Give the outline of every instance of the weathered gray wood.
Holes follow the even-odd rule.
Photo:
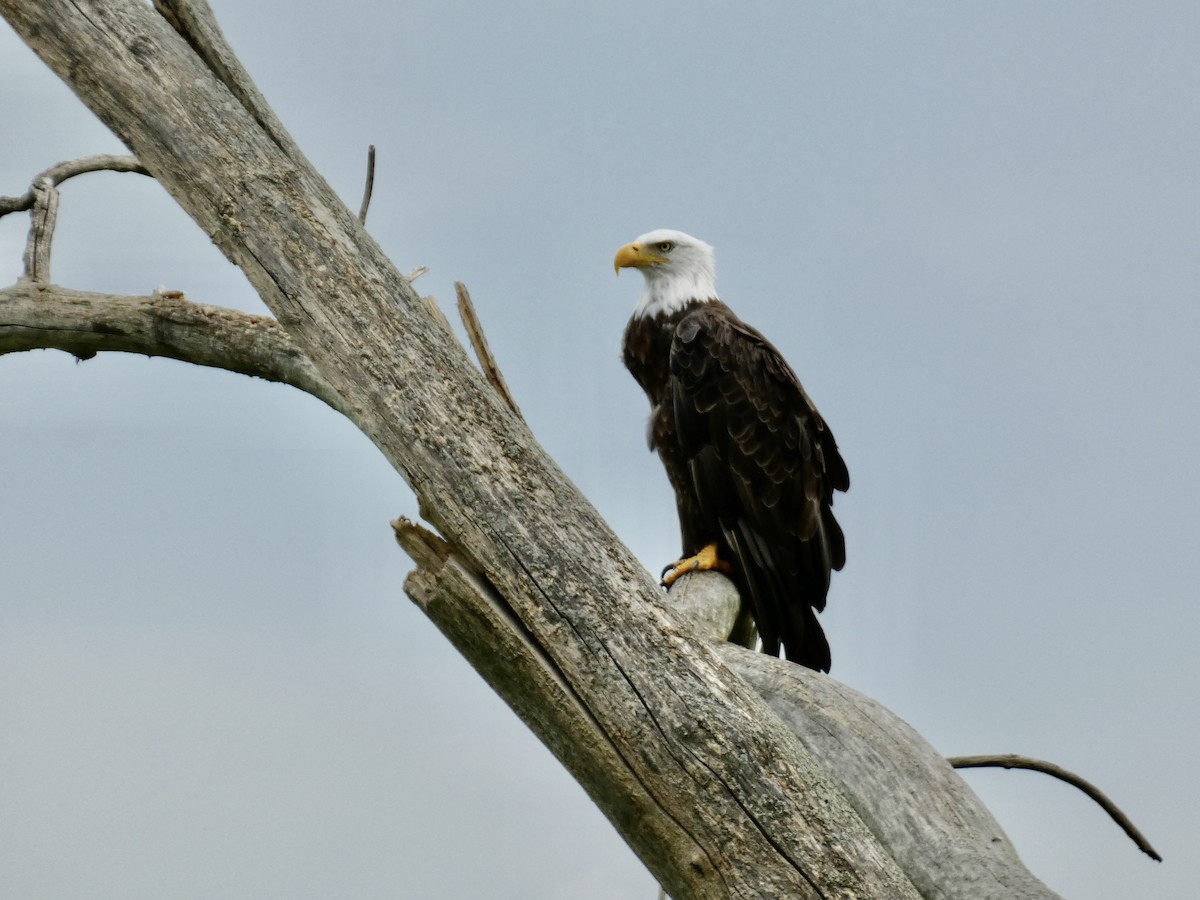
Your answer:
[[[1029,873],[987,808],[940,754],[903,721],[871,699],[825,675],[724,642],[718,651],[728,664],[751,683],[798,736],[925,898],[950,900],[1054,900],[1057,896]],[[561,756],[582,745],[607,742],[604,733],[563,680],[518,629],[504,628],[512,613],[494,589],[452,556],[449,546],[410,523],[396,523],[400,541],[419,564],[405,586],[430,617],[541,738]],[[739,599],[733,584],[719,573],[693,573],[676,582],[667,599],[670,615],[714,642],[721,642],[737,620]],[[641,802],[640,784],[630,783],[623,815],[636,816],[662,814],[652,802]],[[664,867],[687,862],[666,858]],[[619,756],[606,763],[621,770]]]
[[[0,355],[35,349],[59,349],[84,360],[104,351],[125,352],[165,357],[203,366],[214,367],[291,385],[315,396],[340,411],[341,399],[274,319],[220,307],[195,303],[169,293],[140,297],[77,291],[51,285],[24,281],[0,290]]]
[[[670,588],[668,605],[673,615],[689,624],[700,637],[715,643],[730,642],[751,649],[757,646],[757,635],[752,619],[742,607],[741,599],[731,581],[718,571],[691,572],[677,581]]]
[[[1058,897],[1026,870],[1004,832],[983,804],[943,757],[902,720],[876,702],[829,677],[727,643],[720,649],[724,660],[750,682],[801,739],[925,898],[948,900],[1051,900]]]
[[[859,740],[852,712],[861,707],[876,724],[884,717],[831,680],[700,638],[470,365],[460,348],[300,154],[225,47],[203,4],[158,1],[172,12],[173,27],[137,0],[83,3],[0,1],[0,13],[126,143],[231,259],[242,268],[357,425],[371,437],[418,493],[424,514],[449,541],[407,524],[397,530],[418,565],[406,589],[568,767],[675,897],[915,897],[914,879],[927,897],[1002,896],[958,891],[940,879],[1004,883],[1015,899],[1053,896],[995,875],[1012,863],[1005,846],[979,860],[953,843],[990,841],[999,831],[969,812],[898,813],[902,833],[890,834],[878,821],[891,795],[907,790],[906,771],[936,793],[941,772],[913,740],[891,760],[887,743],[902,730],[890,724]],[[790,731],[736,672],[753,680],[793,725]],[[871,767],[890,770],[874,783],[860,774]],[[928,860],[947,851],[955,864],[939,868]],[[839,766],[846,758],[859,760],[849,777]],[[826,741],[811,730],[851,735]]]
[[[1057,896],[1029,873],[996,820],[948,761],[903,720],[875,701],[828,676],[728,643],[720,643],[720,654],[730,667],[746,678],[807,747],[924,897],[945,900],[1051,900]],[[722,642],[735,626],[740,599],[733,583],[718,572],[688,574],[673,586],[668,599],[674,613],[690,622],[709,640]]]
[[[915,890],[788,730],[706,644],[676,628],[663,613],[655,584],[510,412],[499,403],[457,345],[431,319],[417,295],[320,177],[265,129],[154,9],[135,0],[87,2],[1,0],[0,9],[17,32],[121,138],[231,260],[239,265],[298,345],[346,402],[347,413],[400,470],[421,497],[424,514],[451,541],[463,562],[497,588],[534,642],[603,728],[626,771],[613,773],[567,763],[579,778],[598,776],[592,794],[675,896],[915,897]],[[636,779],[663,814],[631,822],[614,813],[628,777]],[[657,871],[663,854],[706,864]]]
[[[134,173],[145,175],[149,174],[133,156],[96,155],[58,163],[43,171],[33,178],[32,185],[24,194],[16,196],[0,196],[0,216],[29,209],[35,205],[37,186],[44,185],[54,187],[71,178],[84,174],[104,171]]]
[[[24,271],[23,279],[47,284],[51,280],[50,269],[52,242],[59,202],[58,185],[63,181],[80,174],[103,170],[146,173],[134,157],[101,155],[60,163],[40,173],[34,178],[30,188],[22,195],[14,197],[0,197],[0,216],[16,211],[32,209],[31,224],[23,257]]]
[[[939,755],[900,720],[873,701],[824,676],[755,654],[721,649],[730,666],[749,680],[815,755],[871,829],[925,896],[972,898],[1053,896],[1026,872],[989,812]],[[273,320],[215,307],[199,306],[177,297],[119,297],[23,283],[0,291],[0,353],[53,346],[83,357],[104,349],[160,355],[286,382],[320,395],[319,378]],[[528,641],[496,590],[455,560],[442,572],[450,548],[413,526],[400,528],[401,543],[420,564],[405,588],[527,723],[560,757],[574,754],[574,747],[607,745],[608,757],[598,751],[578,759],[576,765],[628,773],[603,732],[562,679]],[[712,642],[724,641],[738,624],[740,600],[731,582],[719,573],[693,573],[676,582],[667,600],[669,612]],[[628,821],[663,814],[629,774],[610,814]],[[668,854],[655,867],[687,865]],[[580,780],[588,787],[601,781],[594,775]],[[666,819],[660,828],[678,827]]]
[[[678,847],[688,847],[687,823],[672,819],[628,766],[617,747],[558,670],[525,631],[502,596],[483,577],[471,571],[452,552],[450,546],[415,524],[402,520],[395,523],[397,539],[418,565],[406,580],[405,589],[443,633],[554,754],[564,762],[622,832],[645,828],[646,820],[653,820],[655,833],[675,833],[675,839],[645,849],[647,865],[665,881],[678,884],[693,880],[689,869],[704,873],[713,865],[703,854],[677,856]],[[602,798],[592,793],[615,777],[621,788]],[[725,897],[715,881],[711,888],[692,896]]]

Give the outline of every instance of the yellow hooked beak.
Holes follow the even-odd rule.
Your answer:
[[[620,269],[627,267],[642,268],[667,262],[667,258],[654,253],[640,243],[629,243],[618,250],[614,260],[614,270],[619,275]]]

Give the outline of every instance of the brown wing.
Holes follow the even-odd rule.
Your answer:
[[[813,611],[824,609],[832,570],[841,568],[845,560],[844,536],[831,511],[834,490],[847,490],[850,479],[833,437],[785,360],[761,334],[738,319],[724,304],[708,302],[686,316],[677,326],[672,344],[669,387],[681,457],[685,458],[701,520],[694,530],[714,534],[734,566],[735,579],[748,599],[766,652],[777,656],[781,643],[788,659],[827,672],[830,661],[828,645]]]

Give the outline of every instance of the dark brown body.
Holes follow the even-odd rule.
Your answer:
[[[651,400],[650,444],[661,458],[676,495],[685,557],[714,542],[752,612],[765,652],[777,656],[782,645],[787,659],[825,672],[830,668],[830,649],[814,612],[824,609],[832,570],[842,568],[845,560],[844,537],[831,511],[834,490],[848,490],[849,476],[834,439],[786,361],[759,332],[742,322],[719,300],[693,303],[671,314],[631,319],[623,339],[624,362]]]

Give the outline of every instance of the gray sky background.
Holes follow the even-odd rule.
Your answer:
[[[496,353],[536,435],[648,566],[657,571],[679,548],[666,477],[643,443],[645,400],[618,360],[619,337],[642,280],[612,275],[615,248],[655,226],[682,228],[716,245],[722,296],[782,347],[837,435],[854,483],[837,505],[850,553],[824,616],[838,678],[891,706],[945,753],[1018,752],[1055,761],[1094,781],[1127,811],[1167,859],[1152,864],[1079,792],[1034,773],[967,773],[1035,873],[1068,898],[1193,898],[1200,872],[1199,777],[1192,756],[1200,731],[1197,482],[1200,287],[1200,7],[1193,3],[591,3],[213,3],[230,40],[303,149],[354,208],[360,197],[366,145],[380,147],[371,231],[402,270],[431,266],[418,286],[450,307],[456,278],[470,285]],[[17,898],[653,898],[653,880],[572,781],[401,593],[407,564],[386,523],[416,509],[410,492],[365,438],[320,403],[289,389],[166,361],[108,355],[80,364],[60,353],[0,357],[0,895]],[[150,179],[95,174],[64,187],[54,278],[69,287],[141,294],[164,284],[202,302],[263,311],[248,285]],[[122,148],[5,27],[0,29],[0,194],[21,193],[35,172],[61,159]],[[0,219],[0,283],[17,278],[27,219]]]

